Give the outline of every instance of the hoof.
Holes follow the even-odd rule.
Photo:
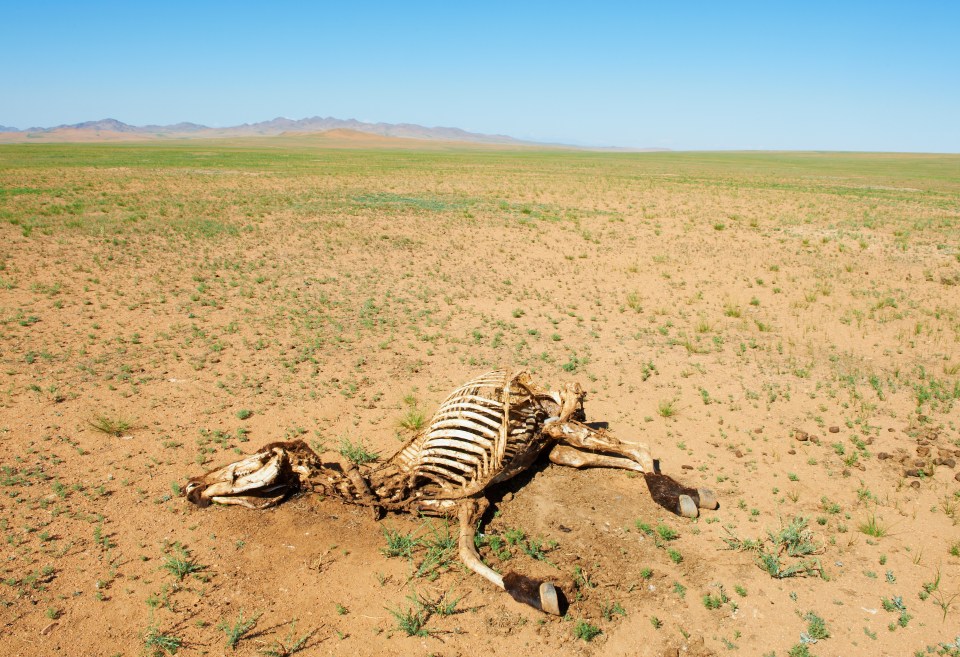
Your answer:
[[[541,607],[542,611],[550,614],[559,616],[561,615],[560,606],[560,600],[555,586],[547,581],[540,584],[539,590]]]
[[[530,606],[538,610],[555,615],[562,615],[561,608],[567,605],[561,591],[556,588],[553,584],[514,573],[507,573],[503,578],[504,588],[514,600]]]
[[[691,497],[687,495],[680,495],[678,499],[678,507],[679,515],[689,518],[697,518],[699,513],[697,506]]]
[[[713,491],[708,488],[699,488],[697,491],[699,499],[699,507],[703,509],[716,510],[719,506],[718,501]]]

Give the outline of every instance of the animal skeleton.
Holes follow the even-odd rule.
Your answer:
[[[383,510],[459,518],[459,556],[466,566],[522,602],[549,613],[561,614],[562,593],[552,584],[513,573],[501,575],[483,563],[476,551],[474,540],[477,524],[490,503],[484,494],[491,486],[505,481],[529,468],[541,453],[547,450],[552,463],[574,467],[614,467],[643,473],[654,500],[672,512],[688,517],[697,517],[699,508],[716,509],[718,504],[711,490],[687,488],[657,472],[647,445],[623,442],[606,432],[584,424],[583,401],[586,395],[578,384],[567,384],[552,392],[534,385],[526,372],[495,371],[478,376],[454,391],[441,405],[426,428],[405,443],[393,457],[362,472],[355,463],[327,464],[302,441],[273,443],[239,461],[190,480],[184,490],[188,499],[202,507],[214,502],[263,509],[277,504],[299,489],[311,489],[344,501]]]

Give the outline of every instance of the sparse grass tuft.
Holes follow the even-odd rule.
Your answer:
[[[412,559],[414,549],[419,545],[419,539],[415,538],[412,532],[408,533],[402,533],[398,530],[394,530],[384,525],[382,531],[387,543],[386,548],[381,548],[381,552],[388,557],[402,557]]]
[[[398,423],[403,428],[410,431],[416,432],[423,428],[426,421],[426,418],[423,412],[416,408],[409,408],[405,414],[401,418]]]
[[[216,627],[226,633],[227,647],[235,650],[238,643],[247,633],[255,627],[260,615],[260,614],[245,620],[241,609],[236,620],[231,623],[225,619]]]
[[[165,556],[162,568],[174,575],[180,582],[188,575],[199,572],[205,569],[206,567],[196,563],[192,558],[188,550],[178,543],[173,545],[173,553]]]
[[[719,593],[715,595],[711,594],[705,594],[702,598],[703,605],[709,610],[714,610],[718,609],[729,600],[721,588]]]
[[[423,627],[429,619],[429,612],[421,607],[418,602],[412,607],[392,609],[388,608],[387,611],[393,616],[396,621],[397,627],[408,636],[428,636],[431,632]]]
[[[581,639],[586,642],[590,642],[591,641],[602,632],[598,627],[582,619],[576,622],[573,629],[573,633],[576,638]]]
[[[882,606],[885,611],[897,613],[898,617],[896,623],[891,623],[889,627],[892,630],[898,626],[905,629],[912,617],[907,611],[906,605],[904,604],[901,596],[894,596],[889,599],[885,597],[881,599]]]
[[[619,602],[613,601],[615,602],[605,602],[600,605],[601,614],[606,621],[611,621],[616,615],[626,616],[626,612]]]
[[[680,536],[679,532],[665,524],[659,524],[656,528],[656,532],[661,539],[668,541],[676,540]]]
[[[296,639],[296,621],[293,621],[289,632],[283,641],[275,640],[273,645],[263,649],[260,652],[268,657],[289,657],[305,649],[309,641],[318,630],[313,630]]]
[[[356,465],[362,465],[376,461],[380,457],[379,453],[369,451],[365,445],[359,442],[355,444],[351,442],[348,438],[344,437],[341,441],[339,452],[345,459]]]
[[[812,640],[817,641],[829,638],[831,635],[827,627],[824,619],[811,611],[802,617],[808,622],[806,634]]]
[[[803,559],[819,552],[821,548],[813,540],[813,534],[807,527],[807,519],[796,516],[787,526],[783,527],[777,532],[768,531],[766,540],[740,539],[731,534],[724,541],[729,549],[741,551],[753,551],[757,553],[757,564],[774,579],[781,579],[802,575],[824,575],[818,558]]]
[[[435,579],[443,569],[447,568],[452,563],[456,556],[457,546],[457,537],[451,533],[449,523],[442,522],[442,528],[438,527],[432,522],[428,520],[425,524],[431,536],[419,540],[419,545],[425,548],[424,557],[414,573],[414,577],[426,577],[430,579]]]
[[[661,400],[658,405],[658,415],[664,418],[668,418],[676,416],[678,409],[676,405],[676,400]]]
[[[97,415],[94,419],[88,422],[91,427],[102,433],[116,437],[121,437],[133,427],[132,423],[120,417],[112,417],[104,415]]]
[[[449,590],[435,597],[428,597],[420,593],[415,593],[414,596],[420,608],[426,610],[430,615],[435,614],[442,617],[455,615],[461,612],[457,608],[462,596],[454,596],[453,590]]]
[[[858,526],[861,532],[870,536],[878,538],[885,536],[888,530],[886,526],[882,522],[878,520],[874,514],[872,514]]]
[[[156,625],[151,625],[142,636],[144,652],[151,657],[163,657],[166,655],[176,655],[178,651],[183,645],[183,640],[171,634],[161,632]]]

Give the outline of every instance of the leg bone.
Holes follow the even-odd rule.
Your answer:
[[[625,457],[604,455],[577,449],[564,444],[558,444],[549,452],[549,460],[556,464],[575,468],[600,467],[607,467],[644,472],[643,466],[631,459]]]
[[[652,456],[648,446],[640,443],[630,443],[624,442],[605,432],[595,430],[582,423],[572,420],[564,422],[555,422],[548,424],[544,427],[544,432],[553,437],[563,444],[591,452],[602,453],[629,459],[640,465],[642,472],[654,472],[654,465]]]
[[[461,504],[458,514],[460,526],[459,531],[459,555],[462,562],[471,570],[500,588],[504,588],[502,576],[497,573],[483,563],[476,551],[475,544],[476,523],[482,515],[489,504],[485,497],[480,500],[468,499]]]
[[[539,610],[556,615],[561,615],[561,594],[552,583],[544,582],[511,572],[501,576],[483,563],[475,549],[475,532],[476,524],[489,503],[484,497],[480,499],[468,499],[461,504],[458,514],[460,526],[459,537],[459,557],[469,569],[483,577],[498,587],[507,591],[515,600],[529,605]]]
[[[625,469],[643,473],[653,498],[659,505],[681,516],[693,518],[699,514],[698,508],[718,509],[718,502],[712,490],[705,488],[691,488],[678,483],[670,477],[654,471],[649,450],[645,445],[624,443],[603,432],[595,431],[579,422],[570,422],[549,424],[546,430],[561,441],[549,452],[549,459],[556,464],[579,468],[592,467],[607,467]]]

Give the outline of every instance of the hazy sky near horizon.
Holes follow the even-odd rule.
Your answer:
[[[395,123],[407,122],[562,143],[684,149],[797,149],[960,152],[960,2],[583,2],[483,2],[460,6],[455,2],[180,2],[14,2],[5,5],[0,32],[0,124],[20,128],[50,126],[111,117],[136,125],[189,121],[215,126],[318,115]]]

